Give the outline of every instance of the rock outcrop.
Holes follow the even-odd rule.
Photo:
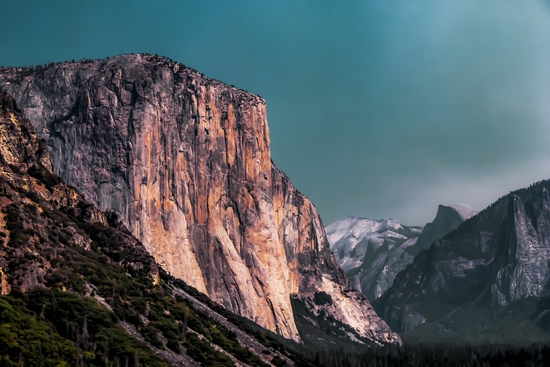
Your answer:
[[[543,181],[526,188],[510,193],[476,215],[462,223],[458,228],[436,242],[427,250],[420,252],[412,264],[398,275],[392,287],[374,303],[376,311],[396,330],[409,333],[412,337],[425,340],[430,337],[438,340],[442,338],[485,341],[520,341],[550,339],[539,327],[548,328],[548,294],[550,274],[550,181]]]
[[[291,302],[291,295],[310,305],[322,284],[329,284],[334,293],[335,307],[346,302],[354,302],[358,295],[348,293],[348,280],[332,256],[321,221],[312,203],[294,188],[286,176],[271,161],[265,102],[262,98],[208,78],[197,72],[165,58],[147,55],[126,55],[103,61],[56,64],[44,69],[0,69],[0,84],[14,96],[49,147],[55,172],[103,210],[113,211],[164,268],[177,277],[192,285],[229,309],[285,337],[300,341]],[[375,315],[367,301],[363,299],[360,314],[335,314],[328,312],[327,316],[351,327],[356,336],[382,342],[400,342],[399,338]]]

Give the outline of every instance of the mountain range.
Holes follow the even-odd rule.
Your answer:
[[[72,365],[277,366],[352,365],[345,354],[379,347],[390,348],[386,356],[371,353],[371,358],[395,365],[417,365],[413,357],[403,356],[401,334],[406,342],[549,342],[550,331],[550,181],[542,181],[504,196],[479,213],[464,204],[440,205],[434,220],[423,227],[402,225],[396,221],[347,217],[324,228],[315,207],[272,162],[265,101],[260,97],[215,80],[167,58],[145,54],[131,54],[104,60],[56,63],[34,68],[0,68],[0,341],[0,361],[6,365]],[[430,353],[422,350],[421,357],[431,361]],[[370,364],[357,357],[353,365]],[[487,353],[498,360],[499,354],[493,350]],[[475,358],[468,352],[460,352],[466,358]]]
[[[477,213],[475,209],[463,204],[439,205],[435,219],[423,227],[405,226],[394,220],[376,220],[354,217],[348,217],[330,224],[326,229],[328,239],[336,259],[350,279],[354,288],[360,290],[369,300],[373,301],[379,297],[392,285],[397,274],[413,261],[414,257],[421,251],[430,247],[433,242],[455,229],[464,221]]]
[[[550,181],[541,181],[526,188],[515,191],[501,198],[476,215],[466,220],[454,230],[417,255],[412,263],[397,275],[393,284],[374,304],[377,311],[392,327],[410,340],[427,341],[511,342],[548,341],[550,321],[549,315],[550,217]]]
[[[550,257],[549,220],[550,216],[549,181],[543,181],[506,195],[479,213],[464,204],[440,205],[435,219],[423,228],[403,226],[394,220],[375,220],[353,217],[348,217],[327,226],[327,235],[336,258],[348,275],[356,289],[360,289],[370,299],[379,315],[408,342],[449,342],[490,343],[547,342],[550,338],[550,282],[549,271]]]

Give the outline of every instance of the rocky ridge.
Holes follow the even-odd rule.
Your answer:
[[[374,303],[377,310],[394,329],[408,334],[411,339],[463,339],[474,341],[506,341],[549,340],[549,335],[544,332],[550,324],[548,320],[548,297],[550,266],[550,181],[543,181],[526,188],[512,192],[461,224],[458,228],[436,242],[428,249],[423,251],[415,258],[414,262],[398,275],[392,287]]]
[[[350,330],[353,337],[366,341],[399,343],[400,339],[375,314],[367,301],[349,288],[348,280],[332,256],[321,221],[312,203],[294,188],[286,176],[271,161],[264,99],[208,78],[193,70],[165,58],[141,54],[123,56],[96,62],[63,63],[40,69],[0,69],[0,84],[18,100],[24,114],[35,126],[39,136],[46,141],[52,158],[53,170],[102,210],[113,211],[164,268],[172,274],[192,285],[229,309],[283,336],[297,341],[301,340],[292,306],[297,299],[308,307],[308,312],[319,313],[344,325],[353,325]],[[310,306],[321,288],[334,294],[332,306],[325,305],[322,312]],[[362,312],[352,314],[344,312],[350,302]]]

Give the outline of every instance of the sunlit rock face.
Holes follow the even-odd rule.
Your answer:
[[[189,283],[229,309],[285,337],[300,341],[291,303],[291,294],[305,300],[313,299],[317,289],[328,280],[344,302],[355,298],[346,293],[349,281],[332,256],[321,221],[312,203],[292,186],[288,179],[271,161],[265,102],[262,98],[210,79],[195,71],[165,58],[147,55],[126,55],[103,61],[58,64],[42,70],[0,69],[0,84],[14,96],[49,146],[55,172],[104,210],[114,210],[166,270]],[[353,327],[357,335],[385,342],[400,342],[399,338],[376,315],[365,299],[362,305],[370,319],[361,314],[326,315]]]
[[[378,298],[392,285],[397,274],[413,262],[414,258],[421,250],[429,248],[432,243],[455,229],[464,221],[477,213],[475,209],[463,204],[453,204],[449,205],[439,205],[435,220],[424,227],[406,226],[392,219],[386,220],[376,220],[354,217],[346,217],[327,226],[326,230],[328,239],[336,259],[348,276],[354,288],[362,291],[367,298],[372,301]]]
[[[550,181],[543,181],[526,188],[510,193],[460,225],[457,229],[433,244],[428,250],[420,252],[411,265],[398,274],[392,287],[375,302],[375,308],[396,331],[411,331],[422,325],[425,335],[427,331],[449,335],[469,336],[474,340],[493,340],[501,335],[519,338],[527,338],[523,329],[528,327],[532,336],[541,331],[539,327],[550,329],[549,307],[550,253]]]

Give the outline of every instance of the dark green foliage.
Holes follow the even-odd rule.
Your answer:
[[[123,350],[113,349],[111,342],[121,336],[113,336],[119,319],[135,326],[145,339],[157,348],[168,348],[177,353],[182,353],[180,345],[184,345],[188,350],[203,359],[206,366],[234,365],[226,356],[212,349],[206,340],[189,346],[190,334],[185,340],[180,329],[181,320],[188,318],[189,328],[203,334],[210,340],[219,345],[240,360],[252,366],[264,366],[263,362],[255,355],[235,341],[235,335],[202,312],[194,309],[190,303],[182,299],[176,300],[165,285],[153,286],[151,275],[152,258],[143,250],[137,252],[129,235],[118,230],[96,224],[89,224],[60,210],[43,207],[43,216],[62,225],[55,229],[55,237],[58,244],[57,256],[61,261],[50,261],[54,269],[46,280],[56,300],[56,307],[39,291],[32,291],[27,294],[29,306],[36,313],[43,313],[48,320],[55,320],[55,326],[62,336],[76,342],[77,330],[82,327],[83,317],[86,316],[90,335],[100,335],[101,337],[89,340],[105,358],[130,358],[133,351],[127,349],[124,340],[117,342]],[[75,227],[77,219],[81,231],[91,238],[95,251],[89,251],[72,243],[70,236],[63,238],[63,227]],[[105,299],[113,308],[113,314],[96,304],[95,300],[81,300],[77,294],[85,294],[85,282],[94,285],[97,294]],[[63,286],[75,293],[71,294],[59,291]],[[150,322],[145,326],[140,315],[145,315]],[[20,219],[12,209],[15,224]],[[162,343],[161,337],[166,340],[166,345]],[[29,205],[27,210],[36,209]],[[96,326],[103,329],[96,330]]]
[[[161,342],[158,337],[158,331],[155,327],[147,325],[147,326],[142,327],[140,331],[142,335],[145,339],[146,340],[154,346],[157,347],[162,348],[163,346]]]
[[[94,224],[82,224],[85,233],[94,241],[96,251],[89,251],[72,243],[70,236],[62,238],[64,226],[76,226],[69,216],[60,211],[43,207],[43,217],[61,225],[51,229],[56,237],[49,249],[55,249],[56,259],[51,260],[52,270],[45,280],[49,290],[39,289],[17,294],[29,310],[26,312],[50,321],[48,327],[55,331],[64,342],[71,341],[77,357],[84,358],[88,366],[107,365],[100,361],[134,360],[134,354],[138,349],[140,363],[144,365],[165,365],[145,345],[138,343],[116,324],[120,319],[134,325],[150,343],[159,348],[165,347],[158,338],[161,334],[167,341],[166,346],[176,352],[181,353],[180,343],[185,343],[180,329],[173,316],[183,319],[186,314],[199,326],[213,327],[213,320],[206,320],[204,314],[199,315],[188,306],[177,302],[163,286],[154,286],[150,275],[152,259],[144,252],[128,246],[134,244],[129,236],[114,229]],[[10,235],[24,232],[21,210],[15,203],[5,209]],[[195,346],[195,353],[207,351],[208,357],[204,360],[212,366],[233,365],[223,354],[207,348]],[[85,292],[85,283],[93,284],[97,293],[112,305],[114,313],[98,305],[95,300],[82,296]],[[25,205],[22,210],[28,215],[38,216],[35,205]],[[11,361],[18,361],[18,349],[13,349],[8,355]],[[140,314],[148,314],[151,322],[148,326],[143,325]],[[24,356],[32,356],[32,350],[25,349]],[[87,327],[86,338],[83,333],[85,319]],[[10,265],[19,266],[15,258]],[[132,259],[132,264],[124,262]],[[63,292],[62,288],[72,292]]]
[[[281,358],[277,357],[275,357],[271,362],[274,366],[278,367],[282,367],[287,366],[287,365],[286,361]]]
[[[5,218],[10,234],[10,245],[16,251],[23,246],[29,246],[29,250],[9,259],[8,273],[24,274],[25,262],[32,261],[36,265],[48,260],[51,267],[44,278],[44,284],[49,289],[36,289],[23,293],[12,291],[12,299],[19,300],[29,317],[42,320],[64,342],[73,347],[72,361],[68,356],[56,354],[52,357],[75,365],[80,363],[91,366],[106,366],[115,361],[133,361],[137,351],[141,365],[160,366],[165,365],[151,350],[131,337],[117,324],[120,320],[131,324],[154,346],[161,349],[168,348],[177,353],[182,353],[181,346],[189,343],[180,329],[181,320],[190,319],[210,340],[214,334],[217,340],[227,341],[228,349],[240,359],[255,362],[257,357],[227,338],[232,334],[222,329],[227,335],[219,335],[214,321],[204,314],[196,311],[187,302],[177,302],[166,285],[153,285],[151,274],[156,270],[156,265],[140,244],[127,233],[97,224],[88,223],[71,209],[65,208],[56,209],[41,201],[39,212],[37,204],[22,204],[12,203],[4,208]],[[213,366],[233,366],[232,362],[224,355],[210,348],[206,340],[190,348],[199,355],[205,354],[205,364]],[[19,353],[27,361],[33,358],[35,351],[30,347],[6,349],[1,362],[8,365],[19,362]],[[74,242],[73,234],[75,230],[93,241],[89,251]],[[114,312],[110,312],[85,295],[93,292],[110,304]],[[36,247],[36,242],[29,242],[29,237],[35,233],[40,236],[44,246]],[[140,315],[146,315],[151,321],[145,326]],[[3,327],[11,328],[11,320],[2,321]],[[18,328],[12,337],[21,338],[21,332]],[[11,345],[6,336],[0,344]],[[39,340],[33,335],[28,340]]]
[[[222,325],[216,325],[208,330],[207,334],[214,343],[233,355],[239,360],[246,363],[251,366],[261,367],[266,365],[260,358],[239,344],[236,340],[235,335]]]
[[[0,296],[0,355],[5,365],[16,365],[22,358],[26,366],[53,366],[67,363],[71,364],[75,362],[80,352],[72,342],[60,336],[50,322],[37,319],[25,306],[21,300],[6,296]]]
[[[414,367],[497,367],[504,366],[512,367],[527,366],[550,366],[550,345],[530,345],[526,346],[514,345],[470,345],[444,344],[419,345],[410,344],[402,347],[390,346],[379,348],[367,348],[362,351],[357,349],[353,350],[347,349],[334,350],[330,351],[322,350],[317,353],[316,360],[335,367],[364,367],[379,366]]]
[[[229,311],[220,305],[214,302],[196,289],[188,285],[184,282],[175,278],[161,270],[161,277],[166,281],[175,285],[179,288],[184,290],[191,295],[225,318],[244,332],[253,337],[260,343],[281,353],[295,362],[296,366],[307,367],[323,367],[322,365],[314,363],[312,357],[306,356],[303,352],[317,351],[318,347],[315,345],[305,346],[277,335],[263,328],[251,321],[241,316],[239,316]],[[194,319],[189,318],[189,325],[191,329],[197,330],[193,327],[202,327],[199,325],[195,325],[200,319]],[[234,354],[240,360],[251,365],[257,363],[250,360],[248,362]],[[186,301],[178,297],[178,299],[185,302]],[[231,334],[228,339],[233,339]]]
[[[143,366],[169,366],[162,361],[143,344],[130,337],[122,328],[115,323],[114,315],[98,305],[94,300],[71,293],[41,289],[24,293],[15,292],[15,297],[0,296],[0,354],[7,361],[16,361],[23,360],[25,366],[45,366],[72,365],[80,361],[89,366],[111,366],[114,359],[127,360],[132,364],[136,351]]]
[[[188,338],[184,344],[187,350],[187,354],[189,355],[203,366],[206,367],[229,366],[234,366],[234,365],[230,358],[222,354],[218,353],[211,347],[209,343],[201,339],[197,336],[191,333]]]

